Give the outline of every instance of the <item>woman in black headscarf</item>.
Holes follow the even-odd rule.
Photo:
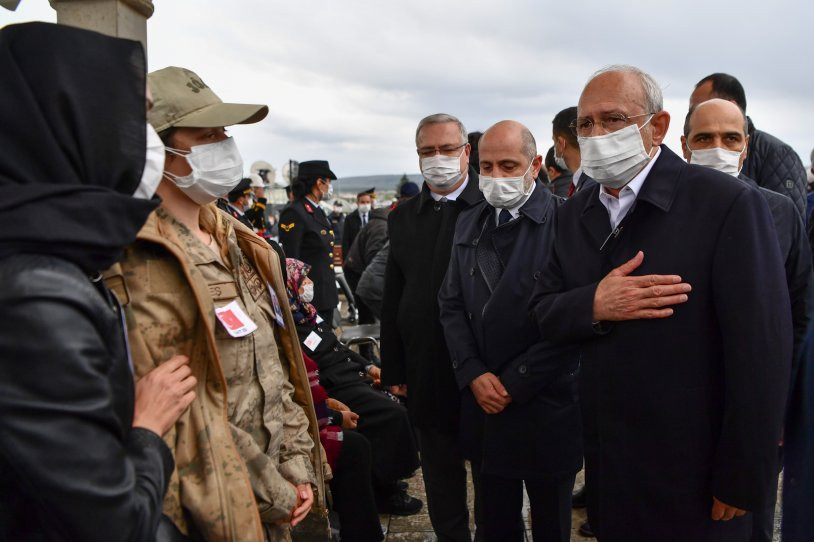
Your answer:
[[[164,493],[174,464],[171,454],[161,437],[194,398],[193,382],[184,358],[171,359],[142,380],[134,390],[119,307],[98,278],[134,237],[157,202],[150,200],[164,164],[146,168],[145,64],[141,44],[68,27],[33,22],[0,29],[0,370],[0,540],[155,540]],[[145,199],[132,197],[138,191]]]

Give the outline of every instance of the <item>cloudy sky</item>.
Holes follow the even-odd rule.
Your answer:
[[[154,0],[156,12],[148,22],[149,70],[175,65],[192,69],[225,100],[268,104],[271,112],[262,123],[232,130],[247,163],[261,158],[278,167],[287,160],[328,159],[339,176],[419,172],[413,137],[418,120],[429,113],[448,112],[458,116],[470,130],[482,130],[498,120],[509,118],[524,122],[535,134],[541,154],[551,145],[551,117],[564,107],[575,105],[587,77],[599,67],[616,63],[633,64],[651,73],[663,87],[666,109],[674,116],[666,143],[675,151],[692,86],[702,77],[718,70],[736,75],[746,88],[749,114],[758,127],[779,137],[795,148],[807,166],[814,141],[814,78],[810,58],[814,4],[804,1],[766,0],[657,2],[593,0],[550,2],[540,0],[398,1],[367,0]],[[0,24],[33,20],[55,21],[55,13],[45,0],[23,0],[15,13],[0,10]]]

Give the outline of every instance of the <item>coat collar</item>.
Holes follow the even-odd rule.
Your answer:
[[[463,203],[464,208],[472,206],[482,200],[483,196],[479,189],[478,184],[479,177],[474,168],[470,167],[468,173],[468,180],[467,185],[464,190],[456,200]],[[432,197],[425,181],[422,186],[421,193],[416,197],[420,198],[416,207],[416,214],[421,214],[429,207],[433,206],[436,202]]]
[[[636,203],[644,201],[649,203],[665,212],[669,211],[675,198],[679,180],[687,166],[685,162],[669,149],[666,145],[662,144],[660,156],[647,176],[637,198]],[[586,215],[596,206],[602,208],[598,195],[601,186],[597,183],[578,193],[573,199],[578,200],[584,200],[581,215]]]
[[[549,219],[555,208],[555,198],[551,193],[539,180],[535,180],[535,188],[529,198],[520,208],[518,212],[539,225]],[[483,209],[479,213],[479,223],[483,224],[483,215],[487,214],[494,219],[495,208],[487,202],[482,201]]]

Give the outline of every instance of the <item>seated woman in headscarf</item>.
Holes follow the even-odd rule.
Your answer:
[[[177,356],[150,372],[134,387],[120,308],[98,275],[120,257],[158,202],[151,199],[160,178],[164,155],[149,153],[151,139],[160,142],[145,121],[145,60],[141,44],[70,27],[41,23],[31,23],[0,28],[0,285],[0,540],[154,541],[161,517],[162,503],[174,467],[173,456],[162,438],[195,397],[187,357]]]
[[[299,260],[288,258],[286,262],[289,302],[303,351],[317,363],[320,373],[320,380],[329,396],[342,402],[359,415],[357,430],[369,440],[373,451],[373,481],[380,513],[410,515],[420,511],[423,502],[406,494],[405,485],[399,481],[412,475],[419,465],[414,438],[405,407],[385,391],[372,387],[378,380],[379,370],[358,354],[341,343],[328,325],[319,321],[316,310],[310,302],[313,295],[313,284],[307,276],[310,267]]]

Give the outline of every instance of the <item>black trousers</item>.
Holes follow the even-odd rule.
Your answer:
[[[431,523],[439,542],[471,542],[467,501],[466,475],[465,460],[461,452],[457,435],[449,435],[430,430],[416,429],[418,435],[422,470],[427,500],[427,506]],[[473,484],[475,488],[475,504],[476,542],[483,540],[480,531],[482,505],[481,500],[482,493],[479,489],[480,477],[480,464],[472,463]]]
[[[372,484],[371,469],[371,446],[365,437],[353,431],[343,431],[343,443],[330,484],[335,510],[339,516],[340,526],[340,536],[342,540],[364,542],[379,542],[384,538],[379,520]]]
[[[485,542],[523,542],[525,529],[522,518],[523,489],[524,483],[529,497],[533,540],[537,542],[566,542],[570,541],[571,525],[571,496],[575,475],[552,479],[530,479],[526,480],[509,478],[483,473],[481,477],[480,490],[483,494],[482,503],[484,510],[482,521]]]
[[[334,309],[326,309],[328,310],[317,311],[317,313],[322,319],[325,322],[332,328],[334,328]]]

